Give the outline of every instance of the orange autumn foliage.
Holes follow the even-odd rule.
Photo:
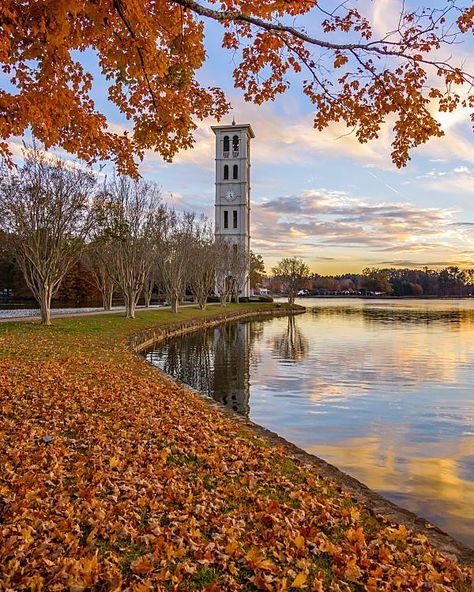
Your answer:
[[[287,90],[294,76],[300,76],[302,91],[315,106],[314,127],[319,130],[338,120],[353,128],[360,143],[375,138],[388,117],[394,120],[392,160],[399,166],[405,165],[411,149],[444,132],[429,108],[436,101],[439,111],[450,111],[460,105],[473,108],[474,95],[460,96],[459,85],[473,83],[473,77],[451,61],[445,62],[435,56],[437,51],[456,42],[473,29],[473,8],[446,1],[445,7],[403,12],[397,31],[376,39],[370,19],[345,2],[331,12],[325,12],[316,0],[133,0],[111,0],[96,2],[85,0],[2,0],[0,7],[0,62],[4,84],[0,92],[0,156],[11,158],[8,138],[23,135],[28,128],[48,148],[58,145],[88,162],[113,159],[120,173],[138,175],[137,161],[147,149],[158,151],[168,161],[179,151],[192,146],[196,121],[211,116],[220,119],[229,108],[221,88],[203,86],[196,75],[206,60],[205,37],[210,21],[222,25],[222,48],[230,50],[237,63],[233,74],[235,86],[243,90],[247,100],[262,103]],[[121,131],[108,124],[105,115],[98,110],[92,98],[93,76],[80,61],[80,51],[97,57],[99,69],[108,87],[108,99],[130,122],[130,131]],[[314,29],[307,33],[307,22]]]

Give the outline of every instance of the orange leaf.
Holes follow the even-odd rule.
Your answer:
[[[291,586],[293,588],[295,588],[299,589],[305,587],[307,579],[307,575],[303,572],[300,572],[295,578]]]
[[[154,569],[154,565],[151,561],[151,555],[147,555],[140,557],[131,563],[130,567],[133,572],[139,575],[145,575],[149,573]]]

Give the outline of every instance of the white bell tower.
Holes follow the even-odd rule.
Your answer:
[[[216,184],[215,207],[215,236],[224,238],[239,249],[243,249],[248,259],[248,272],[240,293],[241,296],[250,296],[250,290],[250,189],[250,141],[255,135],[250,124],[238,124],[234,122],[230,125],[211,126],[216,136]]]

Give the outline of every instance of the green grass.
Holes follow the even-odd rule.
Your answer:
[[[324,553],[320,553],[313,558],[312,566],[311,571],[311,576],[316,577],[324,582],[325,586],[329,589],[331,589],[331,585],[335,577],[333,569],[333,559],[330,554]]]
[[[219,572],[215,569],[210,567],[204,566],[197,571],[190,579],[187,583],[188,583],[188,590],[202,590],[204,589],[216,581],[219,577]]]
[[[140,557],[150,552],[150,550],[140,544],[131,544],[127,549],[123,556],[120,564],[120,568],[124,576],[130,577],[132,573],[130,567],[133,562]]]
[[[259,303],[258,305],[240,304],[230,304],[225,307],[214,305],[203,311],[194,306],[180,308],[177,314],[167,310],[138,310],[135,319],[128,319],[121,313],[53,319],[51,326],[44,326],[32,321],[15,321],[0,323],[0,357],[8,357],[19,354],[28,355],[34,360],[57,359],[73,353],[77,355],[89,355],[93,349],[94,358],[109,360],[113,357],[118,345],[141,331],[157,326],[203,318],[210,318],[223,314],[234,313],[238,311],[248,311],[271,310],[275,306],[271,303]]]

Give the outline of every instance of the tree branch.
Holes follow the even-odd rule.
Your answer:
[[[335,43],[313,37],[294,27],[276,22],[272,22],[253,16],[234,11],[220,11],[206,7],[194,0],[171,0],[175,3],[201,16],[220,22],[237,22],[250,24],[270,32],[289,34],[302,41],[311,45],[330,50],[356,52],[361,51],[376,54],[384,57],[389,56],[401,58],[410,61],[427,65],[450,72],[456,71],[455,67],[446,62],[425,59],[419,54],[415,56],[407,53],[405,44],[401,42],[393,42],[373,41],[366,43]],[[466,82],[474,84],[474,77],[466,73],[460,73]],[[385,45],[390,45],[401,49],[390,49]],[[386,46],[380,47],[381,43]]]
[[[155,97],[148,74],[146,68],[145,61],[142,49],[136,44],[136,49],[147,85],[151,98],[153,106],[156,111],[158,110]],[[119,16],[125,25],[131,36],[134,41],[136,41],[136,37],[134,32],[131,26],[126,17],[122,6],[120,0],[114,0],[113,4]]]

